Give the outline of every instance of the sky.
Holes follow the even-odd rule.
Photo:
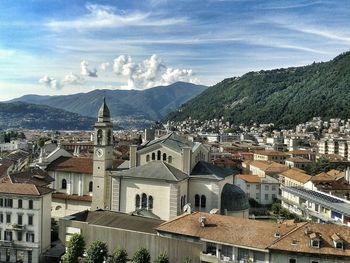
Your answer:
[[[350,0],[344,0],[175,0],[101,0],[97,1],[71,0],[0,0],[0,101],[4,101],[27,94],[58,95],[86,92],[96,89],[136,89],[140,90],[161,85],[167,85],[177,81],[184,81],[207,85],[213,85],[228,77],[239,76],[250,71],[304,65],[329,60],[341,53],[350,50]]]

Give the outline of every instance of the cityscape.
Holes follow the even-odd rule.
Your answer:
[[[0,262],[37,263],[151,263],[332,263],[350,263],[350,19],[350,5],[346,1],[208,0],[171,1],[165,0],[125,1],[37,1],[0,2],[4,16],[0,21],[3,34],[0,38]]]

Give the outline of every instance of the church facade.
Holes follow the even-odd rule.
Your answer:
[[[222,207],[222,191],[225,185],[230,185],[230,192],[233,186],[235,172],[229,169],[218,167],[209,163],[210,151],[204,144],[189,141],[174,133],[170,133],[162,137],[147,142],[140,146],[130,145],[130,159],[117,168],[113,168],[112,126],[109,110],[105,100],[98,114],[98,120],[95,125],[93,168],[93,190],[91,210],[102,209],[129,213],[166,220],[176,217],[186,209],[198,211],[209,212],[214,209],[225,214],[236,215],[248,217],[248,210],[247,205]],[[234,194],[229,196],[246,196],[243,192],[236,189]],[[227,211],[234,207],[238,211]]]

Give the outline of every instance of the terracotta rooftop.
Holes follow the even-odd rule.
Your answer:
[[[252,166],[258,168],[263,171],[270,173],[280,173],[285,171],[288,170],[288,167],[282,164],[276,163],[277,162],[265,161],[252,161],[251,163],[250,161],[250,166]]]
[[[288,251],[298,253],[306,253],[322,255],[333,256],[350,256],[350,227],[342,226],[334,224],[314,224],[308,223],[306,228],[302,227],[295,230],[279,240],[278,242],[270,246],[270,249],[277,250]],[[313,233],[317,234],[320,238],[320,248],[312,248],[310,245],[310,235]],[[344,241],[344,249],[335,249],[333,240],[337,237]],[[306,229],[309,234],[305,234]]]
[[[285,160],[288,161],[296,163],[311,163],[313,162],[309,160],[301,157],[291,157],[293,158],[289,158]]]
[[[323,172],[316,175],[312,177],[311,181],[314,182],[323,182],[339,180],[339,179],[344,177],[345,175],[345,173],[341,171],[333,169],[327,172]]]
[[[257,184],[261,182],[261,181],[260,177],[256,175],[251,175],[241,174],[236,176],[239,176],[237,177],[249,183],[255,183]]]
[[[93,172],[93,160],[89,158],[85,158],[65,157],[61,157],[51,163],[47,168],[48,171],[57,171],[70,172],[77,173],[92,174]]]
[[[270,156],[287,156],[287,154],[283,152],[270,150],[260,150],[258,151],[254,151],[254,155],[255,154]]]
[[[28,170],[21,172],[14,173],[9,175],[10,178],[13,183],[29,183],[34,184],[38,186],[46,186],[55,180],[47,174],[47,172],[37,167],[33,167],[35,168],[29,168]]]
[[[44,195],[53,192],[53,189],[47,187],[37,186],[35,184],[27,183],[13,183],[10,178],[9,176],[8,176],[0,180],[0,193],[9,194],[21,195],[38,196]]]
[[[88,202],[92,202],[92,196],[86,195],[81,196],[77,195],[70,195],[63,193],[62,193],[57,192],[52,194],[52,198],[58,199],[69,200],[83,201]]]
[[[288,151],[287,154],[294,155],[304,155],[315,154],[314,152],[306,150],[295,150],[291,151]]]
[[[199,238],[205,240],[221,243],[236,245],[261,249],[267,249],[272,243],[276,241],[275,233],[279,233],[282,237],[286,234],[300,225],[296,224],[280,224],[246,219],[228,216],[196,212],[191,214],[184,214],[172,220],[165,222],[155,229],[160,232],[165,232],[188,236]],[[200,227],[199,220],[202,216],[206,218],[206,227]]]
[[[280,174],[293,180],[304,184],[305,183],[309,181],[312,177],[309,175],[301,171],[300,169],[296,169],[292,168],[293,169],[289,169]]]

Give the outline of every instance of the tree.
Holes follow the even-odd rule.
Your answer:
[[[102,263],[107,259],[108,255],[108,251],[107,244],[98,240],[96,240],[91,244],[87,250],[87,253],[86,262],[91,263]]]
[[[165,252],[161,254],[156,258],[155,263],[169,263],[169,259],[167,254],[165,253],[167,252]]]
[[[68,263],[77,263],[79,262],[78,258],[83,256],[84,251],[85,247],[85,242],[83,238],[80,234],[73,234],[67,245],[67,250],[63,258],[63,262]]]
[[[150,255],[149,251],[145,248],[140,248],[134,255],[132,259],[132,262],[135,263],[150,263],[151,258]]]
[[[128,259],[127,260],[128,255],[125,249],[117,249],[111,256],[108,260],[107,262],[110,263],[127,263]]]

